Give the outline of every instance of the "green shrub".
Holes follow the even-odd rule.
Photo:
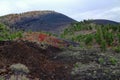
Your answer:
[[[12,40],[16,38],[21,38],[22,36],[22,31],[12,32],[8,27],[3,24],[0,23],[0,41]]]
[[[70,34],[69,33],[69,29],[65,29],[64,31],[64,35]]]
[[[87,35],[86,34],[85,43],[85,44],[89,44],[93,42],[93,35],[91,34]]]
[[[78,62],[77,64],[76,62],[74,65],[75,68],[78,68],[79,66]]]
[[[23,36],[22,32],[23,33],[22,31],[18,31],[17,33],[16,31],[16,37],[20,38],[24,37]],[[13,34],[15,34],[14,32]]]
[[[99,58],[98,61],[100,64],[104,64],[104,62],[105,62],[103,58]]]
[[[118,53],[120,52],[120,46],[116,46],[115,48],[114,46],[114,51]]]
[[[101,38],[99,34],[97,32],[95,35],[95,39],[98,44],[102,43],[101,42]]]
[[[111,26],[104,26],[103,28],[102,26],[103,38],[106,40],[107,44],[107,45],[112,46],[112,44],[114,40],[114,35],[113,30],[109,27]]]
[[[61,38],[65,38],[65,35],[63,34],[60,35]]]
[[[118,32],[120,32],[120,23],[118,27]]]
[[[109,60],[112,65],[116,65],[117,63],[117,59],[113,57],[112,56]]]
[[[118,36],[118,40],[120,44],[120,33],[116,36]]]
[[[102,39],[104,39],[102,30],[101,26],[98,26],[97,33],[96,31],[95,38],[97,43],[100,44],[101,44]]]
[[[106,51],[106,46],[107,48],[106,43],[106,42],[107,41],[103,40],[102,39],[101,44],[100,46],[102,51]]]
[[[86,38],[85,35],[79,34],[78,36],[74,36],[74,41],[81,42],[83,42],[85,39]]]
[[[10,35],[9,30],[4,24],[3,24],[0,23],[0,40],[5,40],[9,39],[9,33]]]

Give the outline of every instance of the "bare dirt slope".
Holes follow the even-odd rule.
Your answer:
[[[3,42],[0,42],[0,66],[1,68],[5,66],[9,66],[16,63],[20,63],[25,65],[29,68],[30,72],[30,75],[34,78],[36,77],[41,79],[42,80],[70,80],[69,71],[70,68],[69,68],[68,64],[65,64],[61,62],[56,60],[57,61],[53,61],[49,58],[52,58],[52,55],[57,54],[62,51],[60,49],[49,46],[47,47],[49,48],[43,49],[39,48],[39,46],[34,43],[19,41],[21,42],[14,42],[7,41]]]

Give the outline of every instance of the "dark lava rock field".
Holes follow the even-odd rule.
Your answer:
[[[57,48],[50,46],[45,47],[47,48],[41,48],[41,45],[35,43],[23,41],[3,41],[1,42],[0,43],[0,79],[5,80],[14,80],[10,77],[13,75],[19,75],[21,74],[16,74],[15,71],[11,70],[10,66],[14,64],[18,64],[19,63],[24,65],[29,69],[29,73],[23,74],[27,76],[26,80],[120,80],[120,53],[116,53],[112,51],[100,52],[102,51],[96,50],[80,50],[62,49]]]

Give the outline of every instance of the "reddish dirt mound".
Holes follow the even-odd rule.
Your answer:
[[[37,44],[28,42],[21,41],[17,42],[17,41],[12,42],[8,41],[9,42],[5,41],[7,42],[0,42],[0,67],[7,66],[9,66],[13,64],[14,63],[20,63],[25,65],[29,68],[30,72],[31,70],[30,75],[32,75],[33,77],[37,77],[41,79],[39,80],[70,80],[70,74],[69,76],[70,71],[69,73],[70,68],[68,64],[65,64],[59,61],[52,61],[51,58],[53,56],[50,56],[60,52],[61,50],[57,48],[49,46],[48,48],[43,50],[44,49],[39,48]],[[67,65],[67,69],[66,67]]]
[[[32,32],[30,33],[24,33],[24,37],[22,38],[21,39],[25,41],[25,40],[33,42],[40,42],[45,43],[51,45],[55,47],[68,47],[69,46],[69,42],[65,41],[66,40],[58,39],[57,37],[44,33],[36,32]]]

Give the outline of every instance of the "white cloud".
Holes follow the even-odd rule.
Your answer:
[[[71,8],[71,9],[75,6],[73,5],[79,4],[77,3],[81,1],[75,0],[1,0],[0,3],[0,7],[1,5],[0,9],[1,13],[0,11],[0,15],[3,15],[7,13],[10,14],[8,13],[13,13],[14,11],[14,13],[18,12],[18,13],[23,11],[36,10],[46,10],[44,9],[51,10],[58,10],[56,11],[60,10],[64,10],[63,11],[68,9]]]
[[[90,19],[107,19],[116,21],[120,21],[119,14],[120,16],[120,7],[114,7],[116,8],[112,8],[108,10],[109,9],[105,10],[107,9],[96,10],[88,11],[81,13],[79,13],[72,15],[72,17],[78,19],[76,20]]]
[[[28,11],[37,10],[53,10],[59,12],[60,12],[73,18],[78,20],[89,19],[103,18],[108,19],[117,20],[115,21],[119,20],[120,22],[120,18],[118,18],[120,14],[120,0],[90,0],[92,1],[88,0],[1,0],[0,3],[0,15],[4,15],[12,13],[19,13]]]

